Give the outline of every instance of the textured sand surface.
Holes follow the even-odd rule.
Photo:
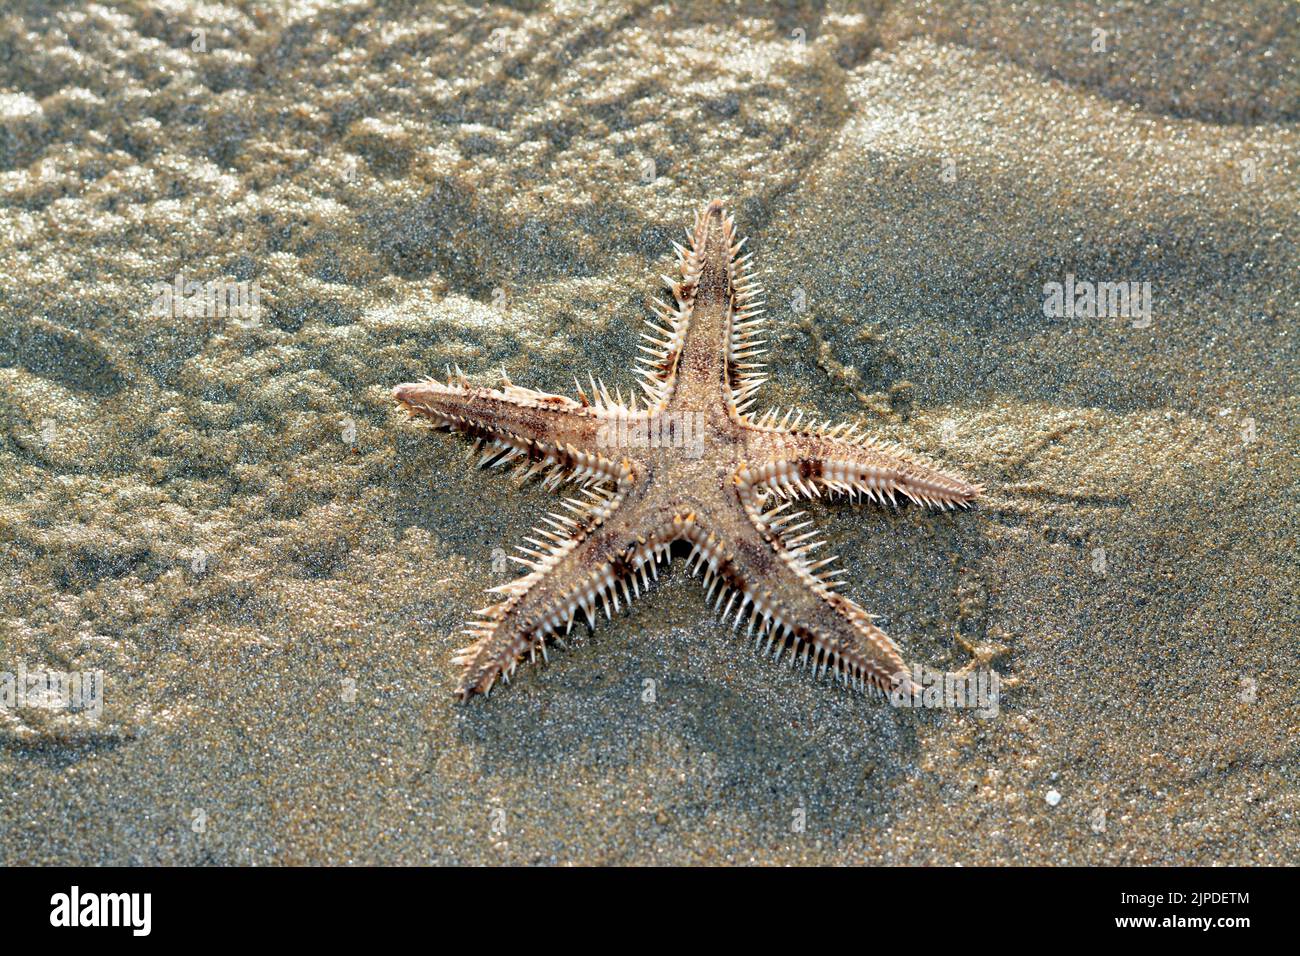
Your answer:
[[[45,4],[18,0],[0,16],[0,669],[103,670],[103,711],[0,707],[0,862],[78,863],[1290,863],[1300,850],[1297,290],[1300,9],[1295,3],[679,4]],[[391,387],[459,363],[473,379],[569,392],[574,372],[627,386],[645,301],[693,210],[715,195],[727,198],[767,277],[777,365],[759,401],[850,421],[939,458],[990,489],[977,510],[954,515],[843,505],[811,509],[848,569],[846,593],[880,617],[907,657],[937,668],[993,667],[1004,680],[1000,714],[897,710],[759,659],[719,626],[680,561],[649,598],[485,701],[453,704],[455,630],[510,573],[500,559],[552,504],[554,494],[469,468],[467,442],[405,424],[388,399]],[[1043,315],[1043,286],[1065,278],[1152,283],[1152,321]],[[151,315],[156,283],[256,280],[261,320]]]

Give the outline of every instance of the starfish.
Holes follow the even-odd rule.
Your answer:
[[[463,670],[456,693],[462,700],[490,690],[499,677],[508,682],[523,656],[548,658],[548,644],[563,645],[580,610],[590,625],[646,591],[679,540],[690,546],[687,569],[703,574],[709,600],[768,655],[812,668],[817,677],[830,672],[858,690],[888,691],[910,683],[898,648],[861,607],[836,590],[839,574],[813,553],[822,543],[792,506],[811,497],[866,499],[897,504],[898,496],[941,509],[968,505],[983,489],[891,444],[869,438],[852,425],[816,425],[791,412],[750,416],[764,373],[761,292],[732,220],[717,199],[697,214],[688,247],[675,243],[678,277],[663,276],[673,302],[657,301],[637,372],[644,395],[626,401],[590,378],[590,393],[577,383],[577,400],[516,386],[505,375],[501,389],[474,386],[457,367],[446,379],[398,385],[392,396],[409,414],[476,439],[484,466],[515,465],[523,477],[540,476],[549,486],[573,480],[580,492],[544,520],[520,550],[526,574],[490,591],[499,597],[464,628],[473,641],[452,659]]]

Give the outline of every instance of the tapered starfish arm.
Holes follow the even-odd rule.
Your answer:
[[[630,463],[625,460],[615,489],[604,493],[588,492],[588,501],[569,500],[569,515],[554,514],[526,540],[535,547],[519,549],[528,557],[514,559],[529,568],[524,576],[491,590],[505,599],[476,612],[479,618],[464,629],[475,641],[458,652],[452,662],[464,668],[456,694],[463,700],[475,694],[488,692],[499,677],[508,681],[522,657],[547,656],[546,642],[561,642],[569,633],[580,610],[591,626],[602,607],[607,617],[640,594],[658,574],[658,564],[668,559],[671,542],[682,535],[681,520],[674,521],[672,509],[653,509],[640,499],[641,488]]]
[[[791,665],[811,663],[817,676],[833,669],[840,680],[861,690],[870,687],[888,691],[907,681],[906,665],[893,641],[872,623],[870,614],[834,589],[833,575],[819,572],[831,559],[812,560],[809,555],[819,542],[810,542],[807,534],[783,540],[782,533],[796,516],[785,513],[785,506],[765,512],[759,490],[744,478],[743,468],[734,481],[734,511],[723,514],[705,514],[686,536],[696,544],[710,595],[721,585],[714,604],[723,606],[723,618],[733,616],[733,630],[747,618],[747,635],[755,636],[755,647],[778,660],[788,652]],[[717,536],[709,529],[712,523],[721,526]]]
[[[675,244],[679,277],[661,276],[673,296],[673,305],[651,302],[662,324],[647,323],[656,335],[642,334],[655,347],[641,346],[647,357],[640,359],[642,386],[656,407],[699,410],[713,406],[734,408],[748,400],[763,380],[761,363],[752,361],[762,354],[756,328],[762,312],[761,288],[750,273],[750,256],[740,254],[746,241],[736,236],[734,221],[724,212],[721,202],[713,201],[697,216],[694,230],[687,230],[690,248]]]
[[[750,457],[749,478],[756,485],[773,490],[782,497],[813,497],[823,489],[852,496],[865,495],[877,501],[894,500],[899,493],[918,503],[941,508],[966,506],[983,492],[982,487],[943,470],[935,462],[891,444],[863,436],[850,426],[800,429],[798,422],[788,431],[790,412],[779,422],[771,413],[746,430],[746,454]]]
[[[583,482],[612,482],[618,480],[617,441],[620,426],[645,416],[607,398],[591,403],[583,394],[583,402],[515,386],[507,381],[502,389],[475,387],[463,380],[444,383],[430,380],[396,386],[392,396],[408,413],[465,434],[485,445],[484,463],[505,464],[517,462],[529,473],[549,472],[553,479],[567,476]]]

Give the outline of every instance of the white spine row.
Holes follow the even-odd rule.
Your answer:
[[[753,360],[766,354],[765,339],[759,337],[763,329],[766,300],[760,298],[764,290],[751,273],[752,253],[738,256],[746,241],[743,239],[731,246],[731,260],[729,264],[729,274],[733,291],[733,310],[730,318],[731,329],[727,344],[729,362],[733,363],[738,371],[737,381],[730,394],[733,408],[738,415],[743,415],[749,411],[756,399],[757,389],[769,379],[763,372],[767,365]],[[734,224],[728,218],[728,235],[734,239]]]

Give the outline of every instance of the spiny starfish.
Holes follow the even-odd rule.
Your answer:
[[[696,218],[688,249],[676,243],[680,279],[664,276],[675,302],[653,304],[663,324],[652,323],[638,374],[647,397],[627,401],[592,381],[590,396],[578,385],[578,400],[522,388],[506,379],[501,390],[472,386],[458,368],[445,384],[433,380],[397,386],[393,398],[411,414],[473,437],[484,449],[482,465],[515,463],[525,476],[540,474],[552,485],[566,479],[580,483],[584,497],[566,501],[567,514],[552,513],[515,559],[528,569],[522,577],[491,590],[503,599],[479,611],[466,630],[475,640],[452,660],[464,668],[457,692],[461,699],[490,690],[499,676],[508,681],[522,657],[547,656],[547,642],[563,643],[580,609],[592,625],[600,605],[608,615],[647,587],[676,540],[693,546],[687,568],[704,569],[707,595],[736,629],[747,618],[747,634],[778,660],[788,649],[790,662],[810,663],[818,676],[832,669],[844,684],[886,690],[907,684],[906,666],[896,646],[862,608],[835,590],[837,574],[811,555],[821,543],[791,506],[800,498],[844,496],[894,502],[899,493],[918,503],[944,508],[969,504],[983,490],[896,446],[867,438],[852,426],[819,427],[787,414],[748,415],[763,376],[760,290],[730,218],[715,199]]]

